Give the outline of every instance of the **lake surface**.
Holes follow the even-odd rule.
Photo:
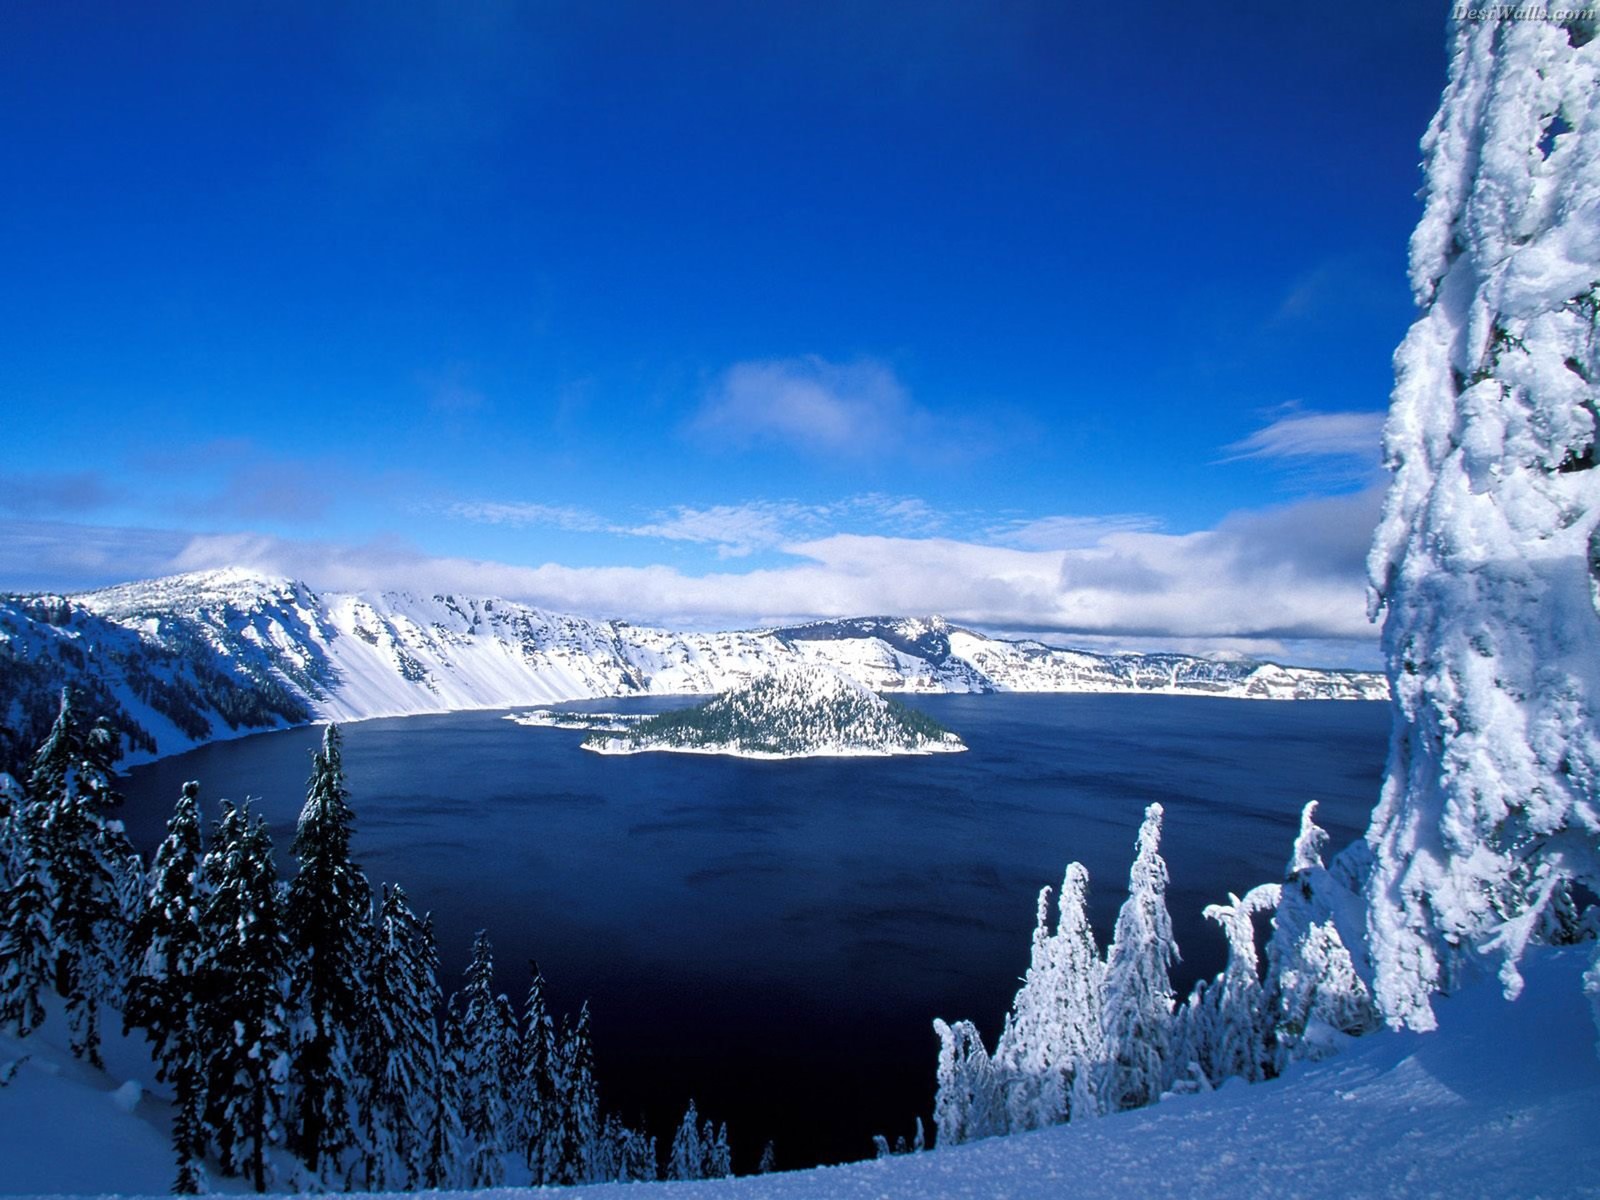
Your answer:
[[[965,737],[968,754],[775,762],[667,754],[602,756],[580,751],[581,731],[521,727],[492,712],[368,721],[345,726],[345,765],[357,819],[355,854],[373,881],[400,881],[419,909],[432,909],[450,989],[480,927],[494,940],[501,987],[520,1005],[530,957],[539,959],[557,1012],[590,999],[603,1104],[668,1141],[691,1095],[704,1116],[729,1123],[737,1170],[751,1170],[766,1138],[774,1138],[781,1168],[870,1156],[872,1133],[909,1136],[916,1114],[930,1122],[937,1048],[931,1018],[974,1019],[991,1043],[1027,960],[1037,892],[1076,858],[1091,872],[1091,915],[1102,945],[1116,918],[1144,806],[1161,801],[1182,984],[1220,969],[1226,945],[1201,908],[1282,874],[1306,799],[1320,800],[1319,818],[1340,848],[1361,834],[1376,799],[1389,725],[1387,704],[1354,702],[1257,702],[1195,697],[992,695],[915,697],[913,703]],[[255,798],[286,858],[319,730],[299,729],[216,744],[131,771],[124,818],[141,849],[155,845],[183,780],[200,779],[208,824],[220,798]],[[693,699],[576,703],[576,710],[658,711]]]

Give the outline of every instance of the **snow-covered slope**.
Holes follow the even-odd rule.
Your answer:
[[[1600,1060],[1585,1051],[1594,1034],[1577,985],[1583,958],[1571,950],[1541,953],[1528,965],[1528,988],[1517,1002],[1506,1002],[1492,984],[1481,984],[1439,1003],[1440,1029],[1432,1034],[1381,1032],[1361,1039],[1336,1058],[1297,1066],[1281,1079],[1251,1086],[1235,1080],[1215,1093],[1171,1098],[1152,1108],[948,1149],[845,1166],[702,1183],[634,1184],[562,1189],[564,1198],[664,1196],[670,1200],[993,1200],[1071,1196],[1078,1200],[1172,1197],[1229,1200],[1245,1197],[1451,1197],[1600,1197]],[[88,1070],[50,1042],[59,1021],[20,1046],[0,1037],[0,1063],[24,1049],[31,1055],[0,1099],[0,1193],[165,1194],[171,1179],[171,1160],[162,1152],[171,1107],[156,1094],[135,1100],[127,1079],[148,1083],[148,1070],[118,1050],[111,1075]],[[503,1190],[459,1194],[467,1200],[508,1200],[531,1193]]]
[[[772,629],[717,633],[679,633],[555,613],[505,600],[448,595],[319,593],[296,581],[227,570],[172,577],[72,596],[0,598],[0,718],[24,749],[40,736],[53,691],[69,680],[101,689],[95,697],[127,733],[137,757],[177,752],[201,741],[318,718],[342,720],[640,694],[715,694],[777,669],[809,663],[834,668],[879,692],[1162,692],[1270,699],[1387,697],[1380,675],[1210,661],[1177,655],[1099,655],[993,638],[928,619],[863,618]]]
[[[654,716],[618,734],[597,733],[583,743],[583,748],[609,755],[658,751],[718,754],[762,758],[923,754],[966,750],[961,740],[923,714],[886,699],[854,679],[830,667],[811,663],[780,669],[748,681],[702,705]]]

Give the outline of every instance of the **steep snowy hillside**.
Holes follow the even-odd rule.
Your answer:
[[[851,678],[827,666],[804,665],[781,669],[747,682],[698,707],[666,713],[643,721],[618,734],[597,733],[583,743],[583,748],[610,754],[670,751],[766,758],[923,754],[966,750],[960,739],[923,714],[882,697]]]
[[[1218,662],[1176,655],[1099,655],[996,639],[929,619],[863,618],[776,629],[715,633],[680,633],[558,614],[504,600],[447,595],[318,593],[299,582],[230,569],[132,584],[71,597],[0,597],[0,706],[15,740],[3,762],[38,742],[61,684],[74,681],[127,733],[135,759],[179,751],[202,741],[319,718],[342,720],[640,694],[715,694],[779,668],[810,663],[833,668],[880,692],[1153,692],[1269,699],[1382,699],[1388,690],[1380,675]]]

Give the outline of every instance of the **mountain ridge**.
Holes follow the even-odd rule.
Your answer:
[[[18,766],[46,727],[59,689],[67,683],[84,689],[90,710],[105,713],[128,738],[127,763],[176,753],[208,741],[320,720],[350,720],[469,709],[492,709],[621,696],[720,693],[777,667],[814,662],[838,670],[875,692],[976,693],[1001,691],[1193,694],[1262,699],[1387,699],[1382,675],[1166,655],[1103,654],[990,637],[934,617],[862,617],[699,634],[565,614],[509,600],[445,593],[316,591],[302,581],[231,567],[65,595],[0,596],[0,766]]]

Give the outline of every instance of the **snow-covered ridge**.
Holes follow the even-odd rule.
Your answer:
[[[809,663],[839,670],[876,692],[1140,692],[1273,699],[1385,699],[1388,687],[1381,675],[1226,662],[1179,655],[1103,655],[993,638],[934,619],[863,618],[748,631],[681,633],[563,614],[500,599],[438,594],[317,592],[300,582],[231,568],[134,583],[75,596],[0,597],[0,722],[11,734],[0,751],[10,761],[43,735],[58,687],[70,681],[90,692],[88,708],[109,713],[126,732],[135,760],[177,752],[209,740],[320,719],[348,720],[444,711],[512,707],[616,696],[721,693],[776,669]]]
[[[583,743],[583,748],[607,755],[661,751],[778,759],[805,757],[878,756],[965,751],[962,740],[920,713],[886,699],[833,668],[812,664],[786,667],[747,682],[695,708],[666,713],[648,719],[621,733],[596,733]]]

